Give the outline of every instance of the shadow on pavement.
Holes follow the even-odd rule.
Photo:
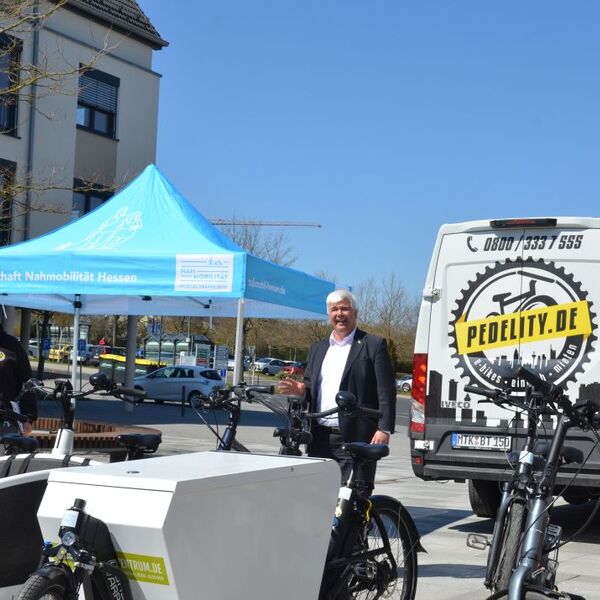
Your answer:
[[[580,505],[566,505],[562,504],[554,508],[552,514],[552,523],[562,526],[563,531],[563,540],[575,534],[578,530],[585,522],[591,514],[595,506],[595,501],[589,501]],[[492,534],[494,523],[494,519],[478,519],[476,520],[458,524],[449,528],[453,530],[466,533]],[[574,538],[574,541],[587,543],[600,544],[600,508],[594,518],[586,529]]]
[[[454,579],[481,579],[483,589],[483,580],[485,577],[486,567],[481,565],[471,565],[459,563],[445,563],[441,564],[419,565],[418,578],[433,577],[450,577]]]
[[[437,530],[448,526],[455,522],[460,521],[472,515],[471,511],[465,510],[427,507],[408,506],[406,507],[416,524],[420,535],[424,536]]]

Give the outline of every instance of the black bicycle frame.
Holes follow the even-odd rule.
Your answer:
[[[553,501],[553,490],[560,461],[561,452],[568,430],[574,425],[567,415],[561,414],[558,420],[540,482],[536,486],[533,497],[529,503],[529,509],[525,529],[525,534],[522,545],[520,561],[511,578],[509,586],[508,600],[522,600],[526,584],[531,582],[534,572],[540,567],[544,553],[544,543],[546,532],[550,519],[549,509]]]
[[[537,415],[531,405],[534,401],[530,395],[529,402],[527,432],[525,444],[519,455],[518,466],[512,480],[503,484],[501,502],[497,514],[490,547],[484,584],[489,589],[492,585],[494,576],[501,549],[501,539],[509,509],[512,503],[521,500],[525,503],[526,495],[526,486],[530,481],[533,469],[534,456],[533,452],[535,443],[537,439]],[[532,388],[528,388],[529,395]]]

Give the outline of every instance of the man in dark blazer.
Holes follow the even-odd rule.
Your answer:
[[[23,383],[31,378],[32,373],[28,355],[19,341],[4,330],[4,307],[0,305],[0,408],[15,409],[11,402],[18,401],[20,412],[32,421],[37,418],[37,402],[33,394],[21,395]],[[22,423],[23,433],[30,434],[32,429],[31,422]],[[15,427],[4,427],[0,422],[0,432],[13,431]]]
[[[385,338],[364,332],[356,327],[358,312],[354,295],[346,290],[336,290],[327,297],[327,308],[329,320],[333,328],[330,337],[313,344],[310,349],[303,382],[284,380],[279,385],[279,392],[290,395],[304,395],[310,411],[319,412],[335,407],[335,396],[339,390],[354,393],[359,405],[382,411],[381,419],[366,417],[351,420],[334,417],[322,420],[312,427],[313,440],[308,449],[308,455],[335,459],[340,463],[343,479],[347,478],[352,466],[351,460],[340,450],[343,443],[349,441],[360,441],[376,444],[389,444],[389,437],[395,430],[396,394],[394,373]]]

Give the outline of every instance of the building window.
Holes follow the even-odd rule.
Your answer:
[[[74,182],[72,209],[72,220],[78,219],[85,214],[93,210],[99,206],[113,195],[113,191],[96,184],[90,184],[77,179]]]
[[[117,106],[119,79],[103,72],[93,69],[89,69],[80,75],[79,80],[77,119],[77,127],[115,139]]]
[[[16,169],[16,164],[12,162],[0,159],[0,246],[11,244],[12,223],[13,187]]]
[[[5,34],[0,35],[0,132],[5,134],[16,135],[17,125],[17,117],[18,99],[17,88],[19,80],[19,66],[21,50],[21,41]]]

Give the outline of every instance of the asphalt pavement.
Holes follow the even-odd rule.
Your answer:
[[[407,409],[409,401],[408,396],[398,396],[398,432],[391,437],[390,455],[381,461],[377,471],[376,492],[398,498],[408,510],[415,521],[427,553],[419,555],[419,577],[416,600],[442,599],[447,600],[482,600],[488,597],[483,582],[487,552],[467,548],[466,543],[468,533],[491,534],[494,520],[477,518],[470,509],[466,485],[452,482],[425,482],[415,477],[411,469],[407,431]],[[79,401],[77,407],[77,419],[150,426],[161,430],[163,439],[158,455],[215,450],[215,437],[191,408],[173,404],[160,405],[147,401],[131,410],[120,401],[105,398]],[[558,584],[560,589],[592,599],[600,597],[600,515],[589,528],[575,540],[560,549],[559,558]],[[253,452],[277,453],[278,440],[272,436],[273,428],[280,422],[263,407],[251,405],[244,410],[237,438]],[[593,507],[592,503],[572,507],[560,501],[554,511],[553,521],[562,526],[567,536],[573,534],[585,520]],[[222,417],[218,421],[221,432],[227,421]]]

